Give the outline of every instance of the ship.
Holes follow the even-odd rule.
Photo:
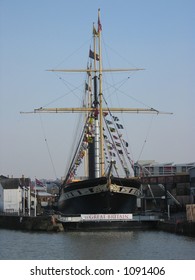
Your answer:
[[[81,107],[71,108],[42,108],[34,109],[34,113],[46,113],[50,112],[55,113],[81,113],[83,116],[83,124],[81,131],[78,135],[79,139],[76,146],[75,151],[72,151],[72,157],[64,180],[60,188],[60,193],[58,203],[58,207],[60,212],[67,215],[88,214],[116,214],[133,213],[136,211],[137,199],[141,194],[141,181],[134,173],[134,164],[128,151],[128,143],[123,137],[121,130],[124,129],[117,114],[126,112],[135,113],[148,113],[157,114],[160,112],[152,108],[111,108],[105,99],[103,84],[103,75],[107,72],[125,72],[145,70],[143,68],[111,69],[105,69],[102,65],[102,26],[100,16],[100,10],[98,10],[98,16],[97,25],[93,24],[92,32],[93,42],[93,47],[89,49],[89,55],[91,62],[87,65],[86,69],[51,69],[47,71],[67,73],[65,72],[82,72],[86,73],[87,78],[85,82],[85,100]],[[84,175],[79,177],[77,173],[82,164],[86,165],[83,169]]]

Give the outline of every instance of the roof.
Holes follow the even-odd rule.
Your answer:
[[[29,186],[30,184],[30,179],[28,178],[9,178],[5,179],[0,179],[0,184],[3,188],[4,189],[18,189],[20,187],[25,186]]]
[[[41,191],[37,192],[36,196],[39,197],[53,197],[56,195],[53,195],[45,191]],[[35,193],[33,192],[31,192],[31,196],[35,197]]]
[[[195,166],[195,162],[185,163],[177,163],[171,162],[159,163],[152,160],[141,160],[137,162],[136,161],[135,165],[137,164],[142,166],[149,167],[164,167],[168,166],[177,167],[181,167],[183,166],[188,167]]]
[[[44,193],[45,189],[45,188],[41,186],[36,186],[36,191],[41,192],[39,191],[43,191]],[[32,190],[34,191],[35,190],[35,186],[32,186],[31,189]]]
[[[5,176],[3,176],[5,175],[0,175],[0,180],[5,179],[9,178]]]
[[[0,181],[1,186],[2,184],[3,189],[18,189],[19,185],[19,180],[17,179],[4,179]]]
[[[49,193],[42,191],[44,192],[39,191],[37,194],[37,196],[41,196],[44,197],[42,196],[52,197],[53,195]]]

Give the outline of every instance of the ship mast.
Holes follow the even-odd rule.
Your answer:
[[[142,68],[114,69],[103,69],[102,66],[101,34],[102,28],[100,20],[100,9],[98,9],[98,27],[97,32],[93,23],[93,49],[94,57],[93,70],[90,65],[90,67],[86,69],[52,69],[46,71],[59,72],[86,72],[90,77],[90,82],[92,73],[93,75],[93,101],[90,95],[88,102],[89,107],[75,108],[45,108],[41,107],[31,112],[19,112],[23,113],[84,113],[94,117],[95,129],[95,138],[93,143],[89,143],[88,148],[88,174],[89,178],[97,178],[105,175],[104,143],[103,124],[103,114],[106,112],[115,112],[122,113],[120,112],[133,113],[141,113],[164,114],[173,114],[168,112],[160,112],[153,108],[108,108],[103,108],[103,97],[102,76],[103,72],[120,72],[127,71],[125,72],[133,71],[146,70]],[[96,49],[98,48],[98,54]],[[97,65],[97,60],[98,62],[98,68]]]
[[[98,43],[99,51],[99,112],[100,130],[100,170],[101,176],[103,176],[105,172],[104,167],[104,151],[103,126],[103,107],[102,105],[103,101],[102,94],[103,96],[102,89],[102,59],[101,40],[101,34],[102,28],[100,20],[100,8],[98,11],[98,39],[99,45]]]
[[[96,46],[96,36],[95,27],[93,24],[93,28],[94,46],[94,78],[93,76],[94,84],[94,102],[93,106],[95,109],[94,115],[95,127],[95,136],[93,145],[94,149],[94,172],[93,170],[91,166],[89,164],[89,170],[92,170],[91,172],[94,173],[92,177],[96,178],[100,177],[100,165],[99,140],[99,131],[100,131],[98,115],[98,108],[99,104],[98,97],[98,84],[97,80],[98,80],[96,69],[97,69],[96,62],[97,57]]]

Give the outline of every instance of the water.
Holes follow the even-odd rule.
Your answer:
[[[78,232],[70,232],[52,233],[28,232],[9,230],[0,229],[0,259],[3,260],[83,260],[155,260],[195,260],[195,238],[177,235],[160,231],[143,231],[139,230],[131,231],[126,231]]]

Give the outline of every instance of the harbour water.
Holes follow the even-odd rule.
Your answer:
[[[0,229],[0,260],[195,260],[195,238],[173,234],[161,231],[143,231],[139,230],[125,231],[105,231],[83,232],[64,232],[56,233],[19,231]]]

